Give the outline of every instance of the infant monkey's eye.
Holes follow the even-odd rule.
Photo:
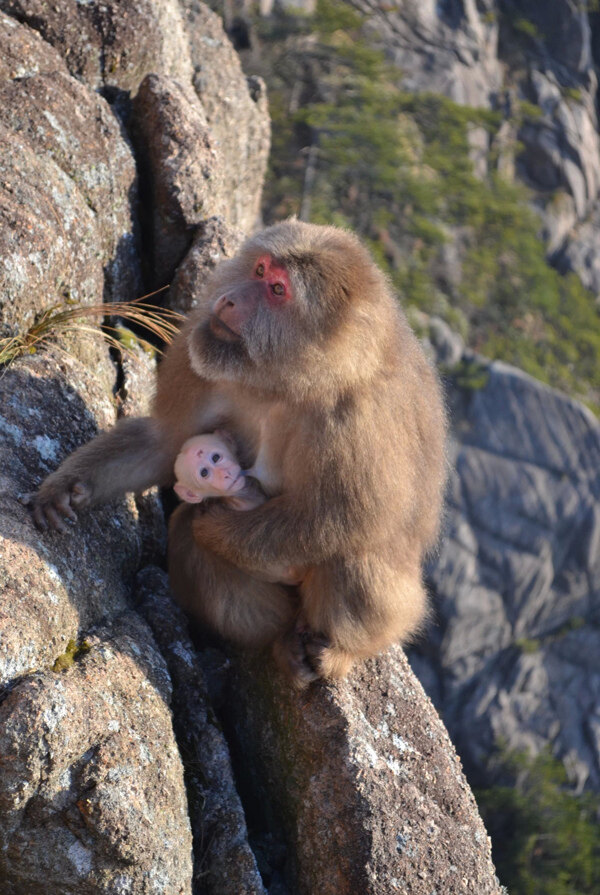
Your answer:
[[[257,267],[255,272],[258,277],[262,277],[264,276],[265,270],[264,264],[260,263]]]
[[[208,476],[209,472],[207,468],[205,467],[200,470],[200,475],[202,478],[206,478]]]
[[[221,455],[217,453],[214,453],[211,457],[211,461],[214,463],[216,463],[221,459]]]

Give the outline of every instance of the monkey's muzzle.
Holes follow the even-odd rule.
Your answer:
[[[210,320],[210,328],[213,335],[218,339],[231,342],[240,340],[244,325],[255,313],[260,302],[265,299],[267,288],[266,283],[249,281],[240,284],[228,290],[226,294],[220,296],[214,303]]]
[[[238,333],[233,331],[220,317],[213,313],[210,318],[209,323],[209,327],[212,334],[218,339],[222,341],[235,342],[241,341],[241,335]]]

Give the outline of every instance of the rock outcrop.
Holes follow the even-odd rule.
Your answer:
[[[139,295],[140,286],[135,224],[137,188],[136,168],[130,148],[108,103],[70,75],[61,56],[28,28],[0,13],[0,53],[2,60],[0,139],[2,143],[0,261],[0,332],[5,335],[22,331],[32,325],[36,312],[69,299],[81,304],[98,304],[105,300],[121,300]]]
[[[55,47],[72,75],[96,90],[105,89],[135,93],[142,79],[151,72],[160,72],[174,77],[186,84],[193,76],[188,34],[185,29],[181,7],[177,0],[127,0],[121,3],[82,3],[77,0],[61,0],[61,4],[48,4],[40,0],[0,0],[0,8],[15,19],[37,31],[48,45]]]
[[[170,708],[175,670],[169,671],[148,623],[133,608],[134,577],[140,566],[164,552],[164,519],[156,495],[126,499],[87,515],[69,535],[36,532],[26,508],[27,496],[68,452],[123,414],[145,413],[152,390],[153,362],[127,335],[128,350],[116,367],[100,336],[74,331],[49,348],[30,341],[27,354],[3,370],[0,385],[0,516],[2,607],[0,614],[0,816],[0,878],[7,893],[133,892],[162,894],[210,891],[200,880],[215,869],[214,892],[225,892],[223,859],[207,859],[207,844],[197,840],[195,865],[188,795]],[[135,298],[143,292],[141,268],[146,239],[138,196],[139,172],[145,197],[149,190],[123,122],[130,123],[129,98],[149,73],[184,94],[192,115],[207,120],[192,83],[191,41],[178,3],[63,4],[60,8],[34,3],[3,3],[0,16],[2,177],[0,328],[2,336],[24,336],[43,310]],[[230,151],[229,162],[242,168],[248,155],[258,176],[243,208],[247,228],[257,211],[268,143],[268,117],[262,100],[260,141],[246,144],[242,159]],[[248,843],[239,799],[226,828],[240,855],[246,849],[248,879],[254,872],[256,892],[263,891]],[[220,742],[219,786],[235,794],[225,742],[205,718],[201,743]],[[207,211],[185,221],[187,243],[163,253],[172,271],[197,231],[210,231]],[[239,66],[228,73],[237,104],[255,105]],[[215,46],[212,58],[220,80],[232,54],[223,37],[222,55]],[[230,207],[224,197],[217,209],[231,222],[239,220],[240,197]],[[184,209],[193,201],[194,180],[169,185],[180,190]],[[161,118],[149,138],[164,144],[173,124]],[[189,684],[190,713],[200,714]],[[217,163],[214,175],[223,181],[224,162]],[[208,92],[212,73],[205,71]]]
[[[496,13],[496,0],[486,0],[476,3],[471,0],[453,3],[418,3],[401,0],[384,4],[373,4],[366,0],[359,0],[356,4],[368,17],[369,27],[380,42],[386,53],[403,73],[403,80],[407,90],[428,91],[444,94],[456,102],[477,107],[486,107],[501,87],[502,81],[501,65],[497,55],[498,23]]]
[[[575,786],[600,788],[600,725],[597,710],[600,686],[597,658],[600,647],[600,513],[600,423],[587,408],[498,361],[491,364],[466,353],[455,362],[449,384],[454,434],[446,529],[440,552],[430,569],[437,617],[429,642],[411,657],[412,664],[443,716],[473,779],[483,782],[496,748],[525,749],[535,755],[550,744],[555,754],[563,759]],[[437,345],[444,344],[437,326]]]
[[[284,833],[288,849],[286,869],[292,892],[323,895],[388,894],[427,895],[434,891],[501,895],[491,862],[488,838],[443,724],[431,713],[429,701],[411,672],[402,650],[395,646],[384,655],[358,666],[343,683],[316,685],[306,693],[297,694],[275,673],[270,660],[236,661],[220,706],[251,790],[247,799],[256,827],[264,833]]]
[[[170,683],[163,660],[147,627],[136,613],[125,613],[107,625],[96,628],[77,649],[57,658],[54,667],[28,673],[7,691],[0,707],[0,807],[0,874],[6,895],[136,892],[158,894],[191,892],[191,838],[181,761],[172,730],[169,709]]]
[[[158,288],[170,282],[176,268],[190,246],[193,232],[209,217],[224,214],[227,207],[227,189],[223,174],[223,168],[214,145],[204,110],[192,91],[171,78],[153,74],[147,76],[141,84],[134,102],[134,118],[140,155],[150,187],[150,206],[153,220],[151,244],[153,287]]]
[[[174,687],[172,707],[179,748],[185,759],[186,782],[190,794],[189,811],[194,839],[194,879],[203,883],[202,890],[210,895],[265,895],[266,890],[258,870],[255,857],[248,843],[244,811],[235,785],[228,746],[211,704],[200,657],[191,640],[183,613],[173,602],[169,592],[167,574],[159,568],[148,566],[140,572],[136,584],[136,594],[139,610],[148,622],[167,663],[168,671]]]

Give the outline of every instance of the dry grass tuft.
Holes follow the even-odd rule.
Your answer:
[[[29,330],[16,336],[0,339],[0,365],[5,365],[26,354],[33,354],[60,335],[72,334],[104,339],[115,349],[128,351],[127,345],[118,337],[120,328],[108,322],[102,323],[103,319],[116,317],[142,328],[164,343],[169,344],[177,333],[184,318],[181,313],[153,305],[143,301],[156,293],[127,302],[83,306],[63,303],[55,305],[45,310]],[[159,349],[136,334],[137,341],[145,348],[155,351]]]

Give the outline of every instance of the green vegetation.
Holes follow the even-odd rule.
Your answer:
[[[273,121],[273,147],[269,177],[265,192],[265,218],[272,221],[293,213],[313,221],[351,227],[365,238],[378,262],[386,269],[405,306],[438,314],[466,333],[469,345],[489,357],[510,361],[543,381],[583,398],[596,408],[600,405],[600,321],[594,300],[575,276],[561,276],[546,262],[544,246],[539,237],[540,221],[529,205],[526,188],[503,178],[495,167],[499,150],[494,139],[501,121],[500,113],[460,106],[441,96],[408,93],[399,86],[399,73],[364,39],[361,15],[340,0],[319,0],[315,17],[282,15],[259,24],[263,46],[259,73],[267,77]],[[473,137],[488,137],[487,174],[476,176],[471,162]],[[526,102],[514,112],[517,119],[537,117],[540,109]]]
[[[520,638],[515,641],[515,645],[523,654],[534,654],[538,652],[540,648],[540,640],[533,638]]]
[[[470,391],[474,391],[485,388],[489,380],[489,372],[487,368],[475,359],[466,359],[461,361],[454,367],[443,370],[442,371],[447,377],[452,379],[457,387]]]
[[[597,794],[575,795],[568,790],[565,770],[561,762],[552,757],[549,751],[544,751],[533,759],[522,753],[505,753],[502,757],[503,770],[507,783],[475,792],[479,807],[493,844],[493,855],[499,877],[512,895],[596,895],[600,890],[600,827],[599,823],[600,799]]]
[[[513,26],[517,32],[518,32],[529,38],[535,38],[539,36],[537,27],[534,23],[527,19],[522,17],[519,17],[513,21]]]
[[[64,653],[57,657],[52,667],[52,671],[56,673],[66,672],[72,667],[75,662],[91,650],[90,644],[84,639],[79,645],[75,639],[70,639]]]

